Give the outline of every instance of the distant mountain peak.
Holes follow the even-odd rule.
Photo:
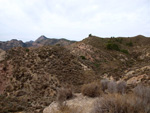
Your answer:
[[[47,39],[47,37],[43,35],[42,34],[39,38]]]
[[[37,43],[43,40],[48,39],[46,36],[42,35],[36,40],[34,41],[37,42]]]

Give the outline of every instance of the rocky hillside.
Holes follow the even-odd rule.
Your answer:
[[[145,37],[140,35],[137,36],[128,38],[119,37],[115,38],[114,37],[108,38],[102,38],[94,36],[90,36],[82,41],[72,44],[70,48],[72,53],[76,56],[81,58],[84,65],[91,67],[98,76],[113,78],[117,80],[118,80],[126,75],[129,71],[142,68],[143,67],[149,67],[150,57],[150,38]],[[150,74],[150,73],[143,71],[144,72],[140,74],[142,74],[146,73],[147,75]]]
[[[43,46],[45,47],[34,48],[30,48],[30,49],[21,47],[12,49],[8,51],[7,52],[2,62],[1,60],[0,69],[0,82],[1,84],[0,89],[0,93],[6,95],[6,96],[17,97],[17,99],[22,100],[26,103],[30,102],[30,107],[34,110],[40,110],[44,108],[44,106],[48,105],[54,98],[55,100],[56,93],[56,89],[64,85],[65,85],[69,84],[75,91],[79,91],[79,89],[80,85],[89,82],[93,79],[94,81],[94,77],[90,76],[90,73],[87,73],[82,64],[75,56],[70,53],[70,51],[63,47],[57,46]],[[87,77],[87,79],[84,78]]]
[[[62,47],[61,44],[57,42],[58,40],[49,39],[43,36],[39,38],[34,42],[28,42],[28,45],[32,45],[36,46],[46,45],[53,44],[56,46],[44,46],[36,48],[28,48],[18,47],[11,49],[6,52],[0,49],[0,94],[7,98],[0,98],[1,99],[7,99],[7,103],[12,100],[23,101],[22,106],[29,108],[20,110],[16,109],[16,111],[26,111],[29,113],[36,112],[40,112],[54,100],[57,92],[57,88],[62,87],[62,86],[66,87],[70,86],[76,92],[80,92],[81,85],[94,81],[98,81],[104,78],[117,81],[121,80],[125,80],[127,82],[129,90],[141,83],[145,85],[150,85],[150,38],[139,35],[134,37],[125,37],[127,38],[120,37],[102,38],[90,35],[90,36],[79,42],[72,43],[72,44],[66,42],[62,44],[67,45],[67,46]],[[7,107],[6,108],[10,106],[9,103]],[[0,103],[0,108],[2,105]]]
[[[48,38],[43,35],[41,36],[36,40],[34,41],[24,42],[19,40],[13,39],[9,41],[4,42],[0,41],[0,49],[7,50],[8,50],[15,47],[38,47],[48,45],[58,45],[62,46],[69,45],[75,42],[76,41],[65,40],[67,39],[62,39]]]

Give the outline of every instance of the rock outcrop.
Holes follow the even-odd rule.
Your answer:
[[[76,109],[77,113],[81,113],[79,112],[86,113],[91,113],[91,111],[93,107],[93,105],[95,101],[98,97],[96,98],[91,98],[84,96],[83,95],[79,93],[80,94],[75,94],[73,98],[74,99],[72,99],[65,101],[65,105],[71,108],[71,107]],[[54,111],[58,112],[59,110],[58,103],[55,101],[53,102],[47,107],[43,110],[43,113],[54,113]]]

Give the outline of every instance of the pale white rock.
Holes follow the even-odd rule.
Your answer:
[[[126,76],[131,75],[136,71],[131,70],[133,71],[129,71],[127,74],[126,72]]]
[[[6,58],[5,57],[6,52],[0,49],[0,61],[2,61]]]
[[[141,80],[146,77],[148,76],[145,74],[142,75],[140,75],[130,78],[131,79],[127,80],[127,84],[136,84],[141,83]]]
[[[92,111],[94,101],[99,98],[98,97],[94,98],[91,98],[84,96],[80,93],[79,94],[75,94],[75,97],[72,99],[66,101],[66,105],[70,107],[80,108],[79,109],[80,111],[81,109],[83,113],[90,113],[91,109]],[[53,113],[53,110],[57,110],[56,111],[58,110],[58,106],[57,102],[52,102],[50,105],[43,110],[43,113]]]

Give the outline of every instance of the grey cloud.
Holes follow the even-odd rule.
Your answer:
[[[14,37],[19,38],[25,41],[33,39],[34,40],[39,36],[43,34],[49,37],[63,37],[74,40],[80,40],[86,37],[90,33],[100,36],[132,36],[136,35],[141,34],[148,36],[150,36],[150,31],[147,29],[150,29],[150,9],[149,4],[150,6],[150,1],[148,0],[119,0],[12,0],[0,0],[0,29],[1,31],[0,36],[0,40],[8,40]]]

